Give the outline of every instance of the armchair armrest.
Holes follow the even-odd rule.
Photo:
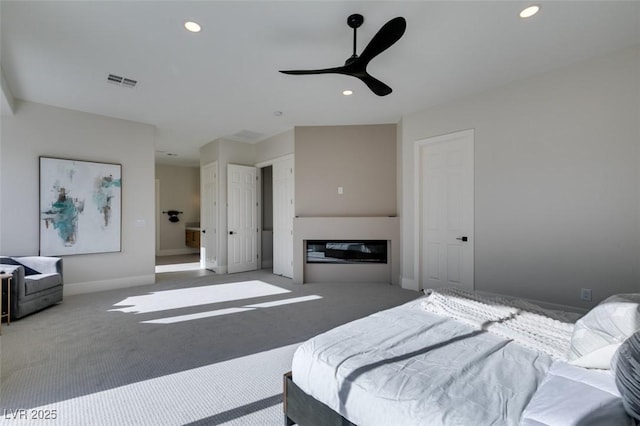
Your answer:
[[[16,274],[17,270],[21,268],[22,268],[23,271],[24,269],[22,266],[18,265],[4,264],[0,264],[0,272],[12,275],[14,275],[14,279],[18,280],[18,276]],[[21,275],[24,275],[24,271],[23,274]]]
[[[20,297],[24,296],[25,292],[24,285],[20,284],[24,283],[25,271],[24,267],[22,265],[0,264],[0,270],[12,275],[11,291],[13,295],[17,295]],[[15,308],[15,297],[12,297],[11,306],[12,312]]]
[[[25,271],[24,267],[21,265],[16,263],[12,257],[6,256],[0,256],[0,271],[13,276],[12,281],[12,292],[17,291],[19,287],[18,283],[24,281]]]
[[[15,260],[29,268],[30,268],[44,274],[57,273],[62,274],[62,259],[57,257],[31,256],[25,257],[18,257],[14,258]]]

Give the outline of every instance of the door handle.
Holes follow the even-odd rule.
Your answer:
[[[456,240],[460,240],[461,241],[466,242],[468,241],[468,237],[467,236],[463,236],[461,237],[457,237]]]
[[[233,231],[229,231],[229,235],[233,235],[236,233]]]
[[[204,235],[206,233],[206,229],[204,229],[201,231]]]

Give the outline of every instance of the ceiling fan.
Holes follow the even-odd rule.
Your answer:
[[[353,41],[353,55],[345,61],[345,65],[339,67],[311,70],[281,70],[280,72],[285,74],[296,75],[324,74],[333,73],[342,74],[352,76],[357,78],[364,82],[377,96],[385,96],[389,94],[393,91],[389,86],[373,77],[367,72],[366,67],[372,59],[387,49],[399,40],[405,32],[406,26],[406,20],[402,17],[397,17],[384,24],[371,40],[359,57],[356,53],[356,34],[357,30],[365,20],[361,14],[353,14],[348,17],[347,22],[348,26],[354,30]]]

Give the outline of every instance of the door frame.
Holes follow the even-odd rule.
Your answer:
[[[205,201],[204,180],[202,176],[205,168],[212,167],[214,171],[214,203],[213,212],[214,216],[213,223],[214,229],[213,231],[214,235],[213,239],[214,249],[216,259],[215,264],[211,270],[217,273],[220,273],[219,268],[220,266],[218,262],[219,256],[219,216],[219,205],[218,201],[219,195],[219,181],[218,177],[219,173],[218,165],[217,160],[200,166],[200,190],[201,194],[200,207],[201,211],[200,216],[201,221],[200,226],[201,238],[200,261],[200,269],[207,269],[207,261],[206,257],[208,251],[205,245],[207,238],[203,236],[203,230],[211,232],[211,230],[206,228],[205,211]],[[204,245],[204,250],[202,249]]]
[[[295,161],[295,154],[289,154],[264,161],[256,163],[255,167],[259,170],[265,167],[272,166],[277,163],[288,160]],[[258,213],[259,220],[260,234],[263,229],[261,220],[262,214],[261,209]],[[274,259],[273,260],[273,264],[275,264],[275,258],[276,254],[274,249],[273,252]],[[295,187],[294,190],[294,198],[293,202],[295,207]],[[261,244],[259,244],[258,248],[261,252]],[[295,169],[294,171],[294,186],[295,184]],[[275,224],[276,219],[275,216],[273,219]],[[261,202],[260,209],[263,208],[262,204]],[[258,189],[261,191],[261,184]],[[262,195],[260,191],[260,198]],[[274,236],[274,242],[275,240],[275,234]]]
[[[154,259],[157,257],[160,251],[160,179],[155,178],[155,248]],[[156,261],[154,260],[154,266]]]
[[[470,233],[473,237],[470,242],[473,250],[472,261],[472,278],[471,289],[475,289],[475,187],[475,146],[474,129],[468,129],[451,133],[421,139],[414,142],[414,227],[416,231],[414,238],[414,274],[417,289],[422,291],[422,270],[420,266],[422,258],[422,249],[421,244],[423,231],[420,210],[422,203],[421,185],[422,167],[420,151],[424,146],[439,143],[445,143],[451,140],[463,138],[471,138],[471,142],[472,168],[471,172],[473,184],[472,194],[474,207],[473,212],[472,228]]]

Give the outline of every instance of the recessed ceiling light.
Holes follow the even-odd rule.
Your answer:
[[[533,16],[538,13],[540,9],[540,5],[533,5],[526,8],[521,11],[519,16],[522,18],[528,18]]]
[[[188,31],[196,33],[201,31],[201,26],[195,22],[191,21],[187,21],[189,22],[185,22],[184,26]]]
[[[351,90],[344,90],[342,93],[343,95],[348,96],[352,95],[353,93],[353,91]]]

